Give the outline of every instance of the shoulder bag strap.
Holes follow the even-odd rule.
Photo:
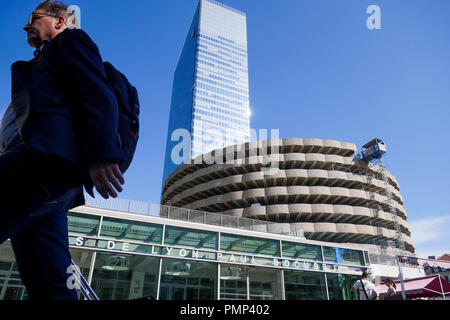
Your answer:
[[[368,295],[366,291],[362,280],[360,280],[363,290],[363,291],[365,295],[367,300],[370,300]]]

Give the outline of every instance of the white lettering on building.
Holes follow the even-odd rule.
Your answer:
[[[272,265],[278,267],[301,269],[306,269],[321,270],[321,263],[284,259],[259,257],[258,263],[256,261],[255,256],[228,254],[217,252],[217,261],[246,264],[251,264]],[[161,246],[164,251],[160,252],[153,244],[151,247],[151,254],[156,255],[171,255],[181,257],[187,257],[191,251],[192,253],[192,258],[199,258],[199,250],[191,250],[182,248],[176,250],[172,247],[167,247]],[[116,242],[111,240],[107,240],[106,250],[115,250],[130,251],[130,243],[124,241],[120,247],[120,241],[118,247]],[[79,236],[75,238],[75,246],[85,246],[84,237]],[[325,266],[325,269],[338,271],[340,266],[330,265]]]
[[[82,237],[77,237],[76,240],[76,245],[79,246],[83,246],[84,242],[84,238]]]
[[[179,256],[182,257],[186,257],[187,255],[187,251],[185,249],[181,249],[179,252]]]
[[[108,241],[107,245],[107,249],[111,249],[109,250],[115,249],[115,242],[113,241]]]

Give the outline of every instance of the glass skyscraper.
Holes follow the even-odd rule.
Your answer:
[[[245,13],[239,11],[212,0],[200,0],[178,62],[174,76],[169,124],[167,140],[163,181],[179,166],[191,159],[215,149],[246,142],[250,140],[250,118],[246,19]]]

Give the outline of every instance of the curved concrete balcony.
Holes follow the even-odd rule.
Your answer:
[[[297,223],[292,223],[292,225],[303,228],[305,235],[309,238],[315,240],[340,243],[350,242],[352,243],[369,244],[379,240],[390,241],[394,241],[396,235],[394,231],[381,228],[381,235],[378,231],[377,228],[365,225],[344,224],[322,223],[314,223],[301,222]],[[414,245],[410,237],[403,235],[402,238],[405,244],[405,248],[410,251],[414,249]]]
[[[282,139],[279,150],[275,152],[274,156],[278,162],[294,162],[298,165],[312,164],[316,163],[320,166],[328,165],[333,163],[339,165],[352,167],[352,169],[356,169],[356,162],[352,157],[356,149],[353,144],[343,143],[331,140],[307,139],[301,139],[306,145],[299,145],[300,140],[295,139]],[[221,156],[217,158],[221,162],[225,160],[229,163],[236,165],[247,163],[255,165],[264,163],[267,153],[271,146],[270,142],[266,142],[267,146],[263,146],[259,143],[248,143],[245,153],[229,153],[232,157],[221,159],[230,147],[215,151],[210,152],[193,160],[191,164],[187,164],[177,168],[169,177],[165,183],[164,191],[174,182],[183,178],[188,173],[186,171],[188,166],[189,173],[217,163],[213,160],[208,164],[202,163],[202,160],[209,161],[215,158],[214,154],[218,152]],[[359,161],[358,166],[366,169],[376,175],[379,170],[378,166],[371,166],[372,171],[366,163]],[[398,189],[398,184],[396,179],[389,172],[385,172],[393,185]],[[342,148],[336,148],[339,143]],[[239,162],[233,160],[245,160]]]
[[[171,200],[173,196],[183,194],[183,198],[186,197],[185,190],[190,190],[193,195],[201,190],[206,191],[209,189],[214,189],[220,186],[229,190],[241,190],[246,189],[250,186],[278,185],[289,186],[293,184],[314,185],[320,184],[324,186],[330,186],[337,185],[348,188],[361,190],[362,192],[366,192],[373,197],[380,196],[379,192],[384,192],[384,182],[373,178],[370,184],[364,181],[360,176],[350,173],[335,171],[315,169],[297,169],[279,170],[276,175],[265,177],[263,172],[255,172],[242,174],[238,174],[217,178],[217,174],[222,176],[222,172],[214,172],[214,175],[205,173],[201,175],[200,171],[210,171],[206,168],[185,177],[181,180],[173,184],[163,195],[163,201]],[[396,202],[402,206],[403,202],[400,194],[396,189],[392,188],[390,190]],[[215,192],[220,193],[220,189]],[[177,198],[177,201],[181,198]]]
[[[365,224],[372,226],[382,226],[383,228],[395,230],[395,225],[391,213],[379,212],[379,217],[374,225],[370,223],[373,218],[373,213],[367,207],[358,207],[342,205],[316,204],[290,204],[288,205],[274,205],[251,207],[244,208],[244,217],[259,219],[264,219],[270,216],[277,216],[290,221],[331,221],[335,223],[342,223]],[[410,231],[406,221],[397,217],[398,222],[399,222],[403,233],[409,235]],[[381,218],[382,214],[385,219]]]
[[[380,196],[370,200],[364,191],[335,187],[318,187],[294,186],[292,187],[274,187],[250,189],[242,191],[234,191],[211,196],[206,193],[193,193],[192,190],[187,190],[176,196],[172,200],[167,202],[167,204],[180,207],[190,204],[195,209],[208,211],[210,205],[215,205],[225,210],[234,206],[232,202],[239,201],[244,207],[248,207],[255,203],[267,203],[271,204],[284,203],[316,203],[336,205],[351,205],[355,207],[362,207],[370,204],[376,207],[380,207],[383,211],[388,212],[390,207],[386,204],[387,198]],[[406,219],[406,214],[402,205],[394,203],[396,213],[400,219]]]

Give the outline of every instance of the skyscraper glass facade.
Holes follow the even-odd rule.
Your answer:
[[[212,150],[246,142],[250,140],[250,118],[246,19],[245,13],[211,0],[200,0],[199,5],[195,14],[176,69],[174,78],[171,108],[167,141],[163,182],[177,167],[187,161]],[[184,150],[176,147],[183,140],[184,144]],[[178,129],[182,129],[184,133],[190,135],[182,135]]]

